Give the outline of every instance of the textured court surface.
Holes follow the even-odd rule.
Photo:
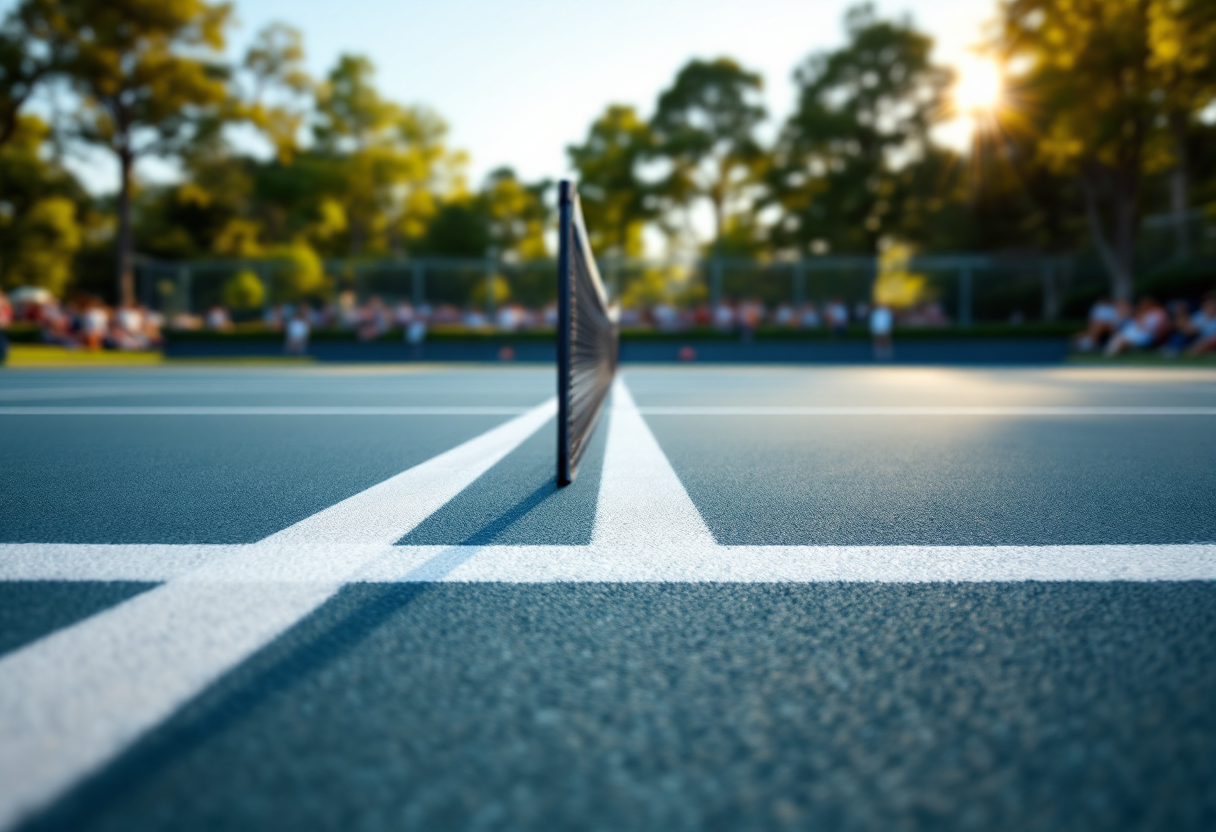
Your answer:
[[[0,829],[1216,829],[1216,372],[1120,369],[627,369],[573,486],[554,488],[553,373],[529,368],[410,368],[4,373],[0,382]]]

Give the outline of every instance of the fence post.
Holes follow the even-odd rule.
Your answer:
[[[972,271],[970,265],[964,265],[960,268],[959,277],[959,295],[958,326],[970,326],[972,322]]]
[[[710,293],[711,307],[716,308],[721,301],[723,290],[723,267],[720,258],[714,256],[710,263]]]
[[[153,307],[154,289],[154,279],[155,271],[145,260],[136,266],[142,304],[149,310]]]
[[[794,265],[794,274],[793,301],[795,306],[800,307],[805,303],[806,293],[806,273],[804,261],[800,258]]]
[[[486,311],[487,317],[491,323],[493,320],[495,308],[495,300],[494,296],[497,250],[491,246],[486,253]]]
[[[412,303],[416,310],[424,304],[425,300],[425,266],[422,260],[414,260],[412,264]]]
[[[189,266],[184,264],[178,267],[177,284],[177,306],[180,313],[187,314],[192,314],[192,308],[191,289],[192,275]]]
[[[1055,321],[1059,315],[1059,288],[1056,276],[1056,262],[1049,258],[1044,261],[1042,268],[1043,294],[1043,306],[1042,311],[1043,319],[1047,321]]]

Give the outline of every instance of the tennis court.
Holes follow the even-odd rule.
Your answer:
[[[0,378],[0,682],[0,822],[32,828],[543,828],[1063,828],[1207,828],[1216,814],[1216,512],[1216,376],[1206,370],[676,367],[625,368],[571,486],[556,488],[551,368],[418,366],[414,367],[20,372]]]

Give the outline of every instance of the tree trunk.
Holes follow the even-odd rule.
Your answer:
[[[120,186],[118,202],[118,227],[116,241],[116,253],[117,299],[120,304],[133,304],[135,300],[135,289],[132,262],[131,194],[132,188],[134,156],[128,148],[124,147],[118,151],[120,166]]]
[[[711,199],[713,209],[715,234],[714,239],[714,252],[716,256],[721,253],[721,245],[724,228],[724,208],[723,199],[718,194],[712,194]]]
[[[1190,257],[1190,238],[1188,226],[1189,190],[1189,163],[1186,138],[1187,127],[1185,114],[1175,114],[1171,119],[1171,132],[1173,136],[1176,165],[1171,177],[1171,207],[1176,245],[1176,257],[1181,260]]]
[[[1135,178],[1092,165],[1082,173],[1079,184],[1083,196],[1089,228],[1094,245],[1109,276],[1112,298],[1131,302],[1134,294],[1134,250],[1139,221]],[[1110,203],[1109,230],[1100,203],[1103,199]]]

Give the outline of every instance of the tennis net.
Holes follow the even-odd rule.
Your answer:
[[[558,315],[557,338],[558,388],[558,486],[573,483],[583,451],[595,427],[616,371],[618,350],[618,309],[610,305],[591,250],[576,190],[570,181],[561,181],[559,189]]]

